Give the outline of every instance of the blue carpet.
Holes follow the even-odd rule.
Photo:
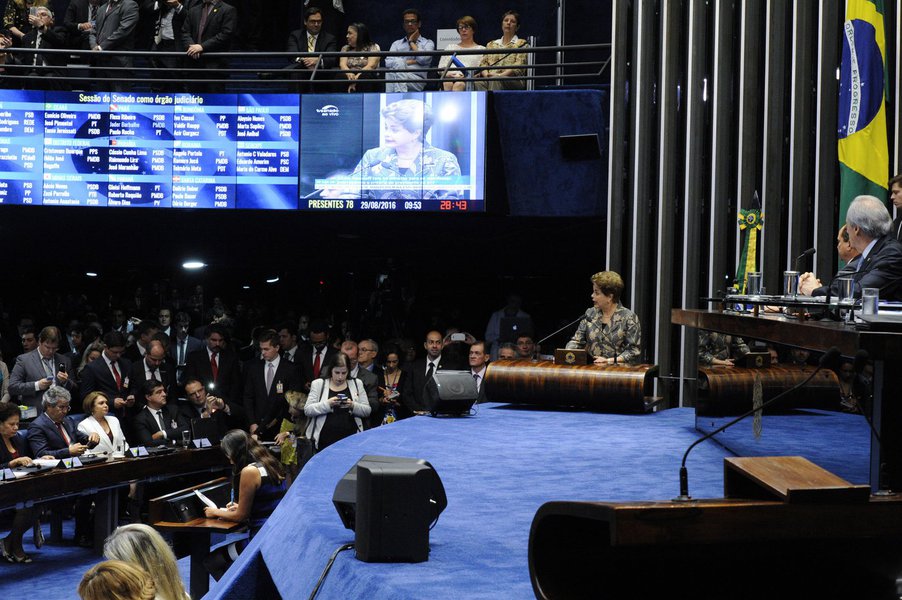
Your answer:
[[[457,419],[414,418],[348,438],[313,458],[256,539],[207,598],[250,598],[261,555],[283,598],[307,598],[332,552],[342,544],[354,541],[353,532],[344,529],[330,499],[336,483],[364,453],[422,458],[429,461],[441,476],[449,503],[432,532],[430,561],[417,564],[370,564],[357,561],[350,551],[339,555],[317,598],[487,598],[532,598],[527,559],[529,527],[538,506],[549,500],[667,500],[678,494],[678,469],[683,451],[696,437],[692,409],[675,409],[647,415],[623,415],[525,410],[484,404],[476,417]],[[691,490],[695,497],[722,497],[722,459],[729,454],[720,446],[709,442],[695,449],[690,460]]]
[[[483,405],[475,417],[452,419],[414,418],[347,438],[312,459],[263,530],[206,598],[242,599],[260,597],[257,579],[268,569],[283,598],[307,598],[333,550],[354,540],[353,532],[344,529],[330,499],[337,481],[364,454],[416,457],[432,462],[443,482],[450,503],[432,531],[430,560],[419,564],[367,564],[354,559],[353,550],[340,554],[317,598],[341,598],[532,598],[527,556],[529,526],[539,505],[551,500],[589,500],[604,501],[667,500],[678,494],[678,469],[683,452],[697,437],[692,409],[674,409],[646,415],[617,415],[567,411],[551,412],[498,405]],[[83,572],[101,559],[81,547],[48,545],[34,551],[29,533],[25,544],[35,561],[29,565],[0,564],[0,592],[5,597],[28,595],[45,600],[77,598],[76,589]],[[865,432],[842,415],[828,413],[821,416],[844,425],[828,440],[789,417],[771,419],[764,425],[767,434],[782,428],[794,435],[797,443],[789,448],[771,445],[769,435],[745,450],[750,454],[798,454],[811,458],[809,451],[825,446],[850,448],[847,459],[821,465],[846,478],[868,461],[859,439]],[[722,497],[723,458],[732,454],[716,443],[707,442],[694,449],[688,462],[691,494],[697,498]],[[179,561],[180,575],[188,582],[188,558]],[[72,539],[72,521],[66,523],[65,538]]]
[[[63,522],[64,541],[60,544],[47,543],[40,549],[35,549],[32,543],[32,535],[29,531],[24,538],[25,552],[32,556],[33,562],[28,564],[10,564],[0,559],[0,597],[6,598],[19,597],[30,597],[42,600],[78,600],[77,587],[84,573],[92,566],[103,560],[91,550],[74,545],[74,520],[67,520]],[[186,585],[190,578],[190,559],[186,557],[178,561],[179,572]],[[50,534],[50,526],[43,523],[42,530],[47,539]],[[0,537],[4,537],[8,531],[2,531]],[[211,585],[215,582],[211,579]]]

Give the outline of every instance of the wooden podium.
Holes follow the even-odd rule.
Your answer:
[[[725,458],[725,498],[679,502],[549,502],[538,509],[531,527],[529,549],[530,576],[537,599],[609,598],[788,598],[792,597],[847,598],[878,598],[894,590],[896,576],[902,567],[902,497],[869,497],[869,486],[852,485],[801,457]]]

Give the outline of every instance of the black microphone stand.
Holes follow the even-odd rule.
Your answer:
[[[755,407],[722,426],[698,439],[688,447],[683,456],[679,473],[680,485],[680,493],[678,497],[673,498],[672,502],[688,502],[693,500],[688,491],[688,472],[686,466],[687,457],[692,449],[702,442],[709,439],[747,417],[772,405],[784,397],[809,383],[820,370],[840,356],[839,348],[833,346],[822,356],[816,368],[806,379],[764,403],[759,407]]]
[[[560,328],[554,332],[543,338],[536,343],[536,347],[540,347],[544,342],[552,338],[561,332],[584,319],[586,316],[584,311],[578,318]]]

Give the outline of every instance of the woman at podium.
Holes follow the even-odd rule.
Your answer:
[[[620,298],[625,285],[619,273],[611,271],[598,272],[591,277],[593,307],[588,309],[572,339],[565,346],[569,349],[586,349],[597,365],[624,364],[638,363],[641,353],[641,330],[639,320],[634,313],[620,304]]]

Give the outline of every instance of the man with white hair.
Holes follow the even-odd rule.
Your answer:
[[[856,197],[848,208],[846,216],[846,229],[851,247],[861,255],[857,269],[851,276],[854,282],[854,296],[860,297],[862,288],[879,288],[880,300],[902,300],[902,246],[895,238],[892,231],[892,219],[884,203],[876,197],[864,195]],[[834,279],[829,292],[834,296],[839,293],[839,283]]]

